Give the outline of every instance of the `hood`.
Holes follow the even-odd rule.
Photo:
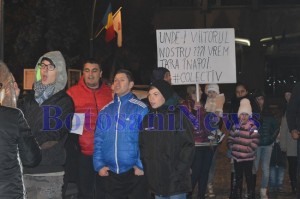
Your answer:
[[[16,108],[16,104],[17,98],[14,86],[14,83],[15,81],[10,71],[4,62],[0,61],[0,82],[1,86],[0,91],[0,105],[10,107],[12,107]]]
[[[35,82],[41,80],[40,73],[40,69],[38,66],[44,56],[45,57],[51,59],[57,69],[57,75],[56,79],[55,86],[54,94],[64,89],[66,85],[67,81],[67,76],[65,59],[64,58],[60,51],[53,51],[49,52],[40,57],[37,63],[35,68],[36,76]]]

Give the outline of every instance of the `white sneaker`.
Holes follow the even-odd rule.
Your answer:
[[[217,195],[214,194],[213,187],[212,183],[209,183],[208,186],[208,193],[207,194],[209,198],[215,197]]]
[[[260,191],[260,198],[263,199],[268,199],[267,193],[267,189],[265,188],[261,188]]]

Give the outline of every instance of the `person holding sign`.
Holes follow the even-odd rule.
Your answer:
[[[211,134],[210,130],[205,127],[205,118],[209,116],[204,107],[205,101],[204,95],[202,95],[201,87],[199,85],[199,102],[197,99],[196,86],[187,86],[187,96],[183,103],[183,104],[188,110],[192,114],[189,114],[190,119],[194,125],[193,136],[194,134],[195,154],[193,160],[192,167],[191,165],[192,173],[191,179],[192,183],[192,188],[193,190],[198,183],[198,198],[205,198],[205,194],[207,186],[209,174],[210,169],[213,157],[218,144],[216,140],[211,140],[208,138]],[[192,193],[189,193],[190,198]]]
[[[78,114],[83,115],[83,128],[81,132],[79,132],[79,154],[78,165],[73,165],[73,170],[79,169],[75,174],[75,176],[78,172],[78,180],[79,198],[89,199],[93,198],[95,183],[97,186],[96,195],[99,195],[99,198],[102,198],[101,183],[100,179],[94,170],[93,165],[94,137],[94,133],[98,114],[101,109],[112,100],[112,91],[105,83],[101,81],[102,75],[102,69],[99,63],[94,59],[91,58],[84,61],[83,66],[83,75],[79,81],[78,84],[70,88],[67,92],[72,98],[74,102],[75,106],[75,113]],[[78,138],[75,133],[71,136],[75,139],[75,143],[78,142]]]

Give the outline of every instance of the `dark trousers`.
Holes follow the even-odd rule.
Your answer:
[[[102,178],[94,171],[93,162],[93,156],[88,156],[83,154],[79,154],[79,169],[78,178],[79,176],[78,185],[78,198],[81,199],[95,199],[93,198],[99,199],[103,199],[105,198],[104,191],[104,186]]]
[[[251,196],[248,198],[254,198],[255,195],[254,190],[252,173],[253,161],[249,161],[237,162],[235,159],[234,163],[235,175],[236,184],[235,182],[233,193],[235,199],[241,199],[242,197],[243,177],[244,173],[245,175],[247,186],[248,195]]]
[[[297,173],[297,156],[287,156],[288,163],[288,167],[289,179],[290,177],[292,191],[296,191],[297,181],[297,176],[294,174]]]
[[[132,169],[124,173],[118,174],[109,171],[109,176],[103,178],[105,186],[106,198],[107,199],[145,199],[149,196],[146,179],[145,176],[138,176],[134,175],[134,170]]]
[[[206,146],[200,146],[202,147],[197,147],[196,146],[194,159],[191,167],[192,171],[191,179],[192,181],[192,188],[193,190],[196,185],[198,182],[198,197],[196,198],[200,199],[205,198],[205,194],[207,187],[209,172],[212,160],[216,147]]]

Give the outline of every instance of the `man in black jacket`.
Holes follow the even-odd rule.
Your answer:
[[[298,153],[297,160],[297,191],[296,189],[298,199],[300,198],[300,189],[299,191],[300,183],[300,156],[299,158],[300,150],[300,138],[299,140],[300,134],[300,83],[297,83],[292,92],[292,96],[291,97],[288,105],[286,114],[288,126],[291,133],[292,138],[296,140],[297,140],[297,155]]]
[[[41,161],[41,152],[39,147],[31,132],[22,112],[18,109],[15,108],[15,101],[18,95],[19,91],[17,84],[15,82],[13,77],[4,63],[0,61],[0,122],[1,126],[0,131],[0,182],[0,199],[25,198],[25,192],[23,180],[22,165],[27,166],[35,166]]]
[[[35,137],[42,150],[42,159],[39,165],[33,168],[28,168],[24,169],[24,179],[29,199],[39,199],[43,198],[60,199],[62,198],[62,189],[65,171],[64,166],[66,162],[66,158],[65,143],[71,128],[71,123],[74,110],[74,105],[71,97],[64,91],[67,81],[66,62],[60,51],[51,51],[40,57],[35,68],[36,76],[33,88],[34,88],[34,93],[24,96],[19,106],[22,110]]]

